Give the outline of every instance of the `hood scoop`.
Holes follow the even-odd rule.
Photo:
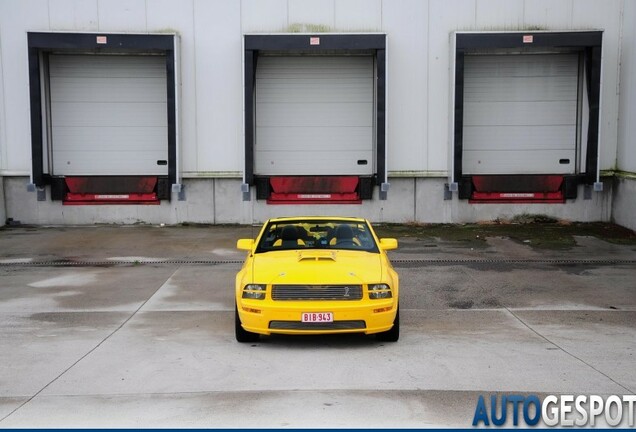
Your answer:
[[[335,251],[317,251],[304,251],[298,252],[298,261],[336,261],[337,255]]]

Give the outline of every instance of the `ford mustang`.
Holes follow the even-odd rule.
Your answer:
[[[270,219],[264,224],[256,239],[239,239],[236,248],[247,251],[246,260],[236,276],[235,297],[235,335],[238,342],[256,342],[260,335],[288,334],[364,333],[376,335],[377,339],[384,341],[397,341],[399,337],[399,279],[385,252],[397,248],[397,240],[390,238],[378,239],[369,221],[358,218],[324,217],[293,217]]]

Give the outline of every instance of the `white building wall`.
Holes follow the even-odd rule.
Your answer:
[[[601,128],[601,136],[599,142],[600,170],[614,169],[616,161],[618,117],[618,100],[619,54],[621,42],[620,38],[621,26],[621,13],[624,2],[620,0],[612,0],[600,2],[593,0],[575,0],[573,4],[572,14],[573,28],[596,28],[604,30],[602,51],[603,61],[602,84],[601,88],[602,102],[599,127]]]
[[[196,171],[198,156],[196,120],[195,115],[197,111],[197,78],[195,60],[195,48],[194,3],[190,1],[176,2],[172,0],[153,0],[147,10],[146,22],[148,31],[157,32],[167,32],[179,34],[180,68],[180,89],[181,97],[179,101],[181,108],[178,114],[180,121],[181,149],[180,155],[181,167],[184,171]]]
[[[266,7],[261,7],[262,0],[242,0],[241,5],[241,15],[242,31],[246,33],[284,32],[289,31],[288,26],[288,0],[269,0]]]
[[[3,159],[4,163],[0,175],[30,175],[30,146],[31,138],[30,133],[27,49],[27,43],[26,30],[30,28],[48,28],[49,6],[47,0],[31,0],[21,1],[1,0],[0,5],[0,42],[3,95],[4,124],[5,128],[4,133],[0,133],[0,138],[5,140],[0,147],[4,147]]]
[[[604,29],[604,62],[601,153],[602,169],[613,169],[616,160],[618,59],[621,1],[578,0],[574,1],[474,0],[407,0],[403,2],[352,0],[242,0],[186,0],[113,0],[106,2],[83,2],[67,0],[0,0],[0,31],[5,82],[11,83],[4,92],[4,104],[11,103],[12,109],[6,115],[6,172],[25,173],[30,172],[28,76],[26,53],[26,31],[178,32],[181,43],[181,72],[182,168],[185,176],[240,176],[243,165],[242,83],[241,34],[251,32],[312,31],[380,31],[388,33],[388,143],[389,171],[396,175],[443,176],[448,168],[448,121],[450,48],[449,36],[454,30]]]
[[[204,0],[195,0],[194,5],[194,29],[196,88],[196,113],[182,111],[182,122],[196,121],[196,167],[184,166],[184,175],[188,176],[191,171],[204,176],[218,172],[225,173],[229,172],[238,178],[242,175],[243,161],[242,78],[243,74],[242,59],[242,41],[240,17],[241,6],[240,2],[229,0],[208,1]]]
[[[407,176],[415,174],[422,175],[427,166],[427,152],[429,143],[427,139],[428,83],[427,57],[428,9],[426,2],[415,0],[406,0],[401,7],[386,8],[383,12],[383,25],[381,30],[387,33],[387,97],[386,114],[388,119],[387,136],[388,170],[394,174]]]
[[[636,121],[636,83],[634,79],[636,72],[636,1],[625,1],[624,6],[622,29],[622,38],[620,64],[620,105],[618,123],[618,136],[616,169],[618,170],[615,181],[615,194],[612,211],[613,221],[636,231]]]
[[[636,171],[635,128],[633,121],[621,122],[619,135],[619,53],[621,28],[623,32],[622,111],[631,118],[636,110],[636,90],[627,82],[636,70],[633,42],[636,38],[633,30],[635,2],[620,0],[307,0],[122,0],[96,1],[62,0],[0,0],[0,173],[8,190],[7,178],[30,174],[30,131],[26,31],[129,32],[177,32],[180,36],[181,110],[181,167],[185,178],[233,178],[228,184],[236,187],[236,197],[226,203],[238,222],[248,222],[257,215],[271,212],[262,201],[249,204],[253,210],[246,213],[235,179],[241,179],[243,167],[242,34],[257,32],[386,32],[388,39],[388,75],[387,128],[388,168],[392,179],[409,178],[399,189],[405,200],[414,201],[426,190],[427,203],[415,203],[398,218],[428,221],[463,221],[474,217],[496,217],[500,209],[489,205],[478,211],[465,201],[442,201],[442,189],[449,165],[450,34],[454,31],[533,30],[604,30],[600,153],[602,170]],[[213,204],[195,195],[207,189],[198,184],[187,192],[189,208],[199,221],[207,213],[214,220],[214,212],[194,210],[193,201],[209,207]],[[172,203],[162,216],[166,222],[184,221],[174,213],[182,204]],[[552,206],[536,206],[533,212],[571,213]],[[342,212],[364,214],[366,207],[343,206]],[[11,191],[28,182],[22,177],[10,180]],[[598,204],[579,195],[577,206],[589,207]],[[413,178],[438,177],[428,188]],[[7,194],[9,213],[22,208]],[[227,189],[218,182],[210,190],[225,193]],[[60,210],[55,206],[44,206],[50,211],[58,218]],[[73,210],[74,220],[79,220],[82,210]],[[35,201],[35,194],[26,194],[21,198]],[[43,211],[38,220],[45,222],[47,214]],[[585,217],[593,217],[593,211],[584,211]],[[602,219],[608,212],[600,211],[597,216]],[[152,213],[152,205],[141,214]],[[16,220],[30,217],[16,214]],[[334,211],[338,207],[331,206],[325,211]],[[621,16],[630,25],[622,25]],[[290,210],[277,207],[277,212]],[[220,195],[215,197],[218,207]]]
[[[621,54],[620,85],[620,114],[619,118],[617,159],[616,168],[621,171],[636,174],[636,82],[634,78],[636,74],[636,1],[626,1],[623,17]]]
[[[5,169],[5,165],[7,148],[5,120],[4,97],[4,83],[2,61],[2,40],[0,36],[0,226],[5,225],[6,217],[6,210],[4,192],[4,181],[2,173]]]
[[[452,152],[452,145],[449,141],[450,121],[449,115],[454,102],[450,100],[450,91],[454,82],[450,72],[452,58],[450,42],[452,32],[475,28],[476,0],[459,0],[454,3],[453,13],[449,13],[447,0],[431,0],[428,7],[430,24],[427,36],[428,44],[428,77],[427,81],[428,95],[428,100],[437,102],[427,102],[429,107],[427,121],[428,132],[427,137],[426,169],[432,175],[439,175],[446,176],[450,167],[449,159]]]
[[[545,29],[554,29],[559,28],[568,29],[572,29],[572,10],[575,0],[533,0],[524,2],[524,22],[526,26],[531,27]]]

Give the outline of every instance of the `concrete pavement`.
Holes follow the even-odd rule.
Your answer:
[[[397,344],[381,343],[364,336],[268,337],[255,344],[237,344],[233,332],[233,279],[244,254],[233,249],[237,238],[256,235],[256,227],[217,227],[102,226],[96,227],[13,228],[0,231],[0,427],[470,427],[478,396],[499,393],[632,395],[636,390],[636,284],[636,247],[613,245],[594,238],[581,237],[573,250],[541,252],[503,238],[489,238],[486,247],[475,249],[452,242],[400,238],[400,249],[391,255],[401,278],[402,337]]]

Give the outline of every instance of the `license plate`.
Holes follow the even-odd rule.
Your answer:
[[[328,322],[333,322],[333,313],[329,312],[321,312],[319,313],[302,313],[301,317],[301,321],[307,323]]]

